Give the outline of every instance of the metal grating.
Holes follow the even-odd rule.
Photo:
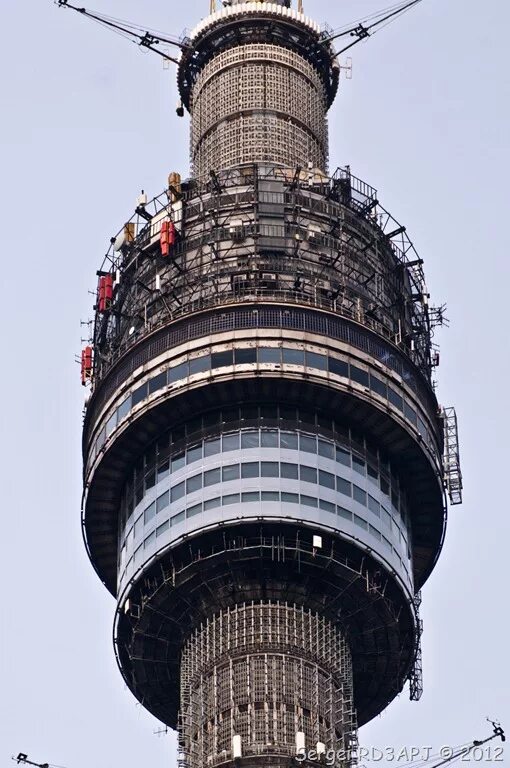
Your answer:
[[[181,703],[180,738],[182,765],[191,768],[226,763],[233,759],[232,748],[234,736],[240,736],[244,756],[274,756],[291,757],[296,754],[296,733],[304,732],[306,748],[313,749],[319,741],[337,753],[336,766],[346,768],[355,765],[349,751],[356,743],[356,717],[353,700],[351,655],[347,645],[340,633],[330,622],[310,611],[278,602],[242,604],[218,614],[195,632],[184,648],[181,661]]]
[[[217,55],[202,70],[193,89],[191,108],[191,162],[196,178],[206,178],[211,170],[223,169],[246,163],[269,162],[291,167],[309,165],[325,171],[328,159],[327,98],[324,84],[316,70],[303,57],[289,49],[274,45],[261,43],[236,46]]]
[[[414,662],[409,679],[410,687],[410,701],[419,701],[423,694],[423,673],[422,654],[421,639],[423,631],[423,622],[419,617],[419,611],[422,600],[421,592],[417,592],[413,600],[417,619],[417,630],[415,644],[415,655]]]
[[[444,477],[450,501],[452,505],[457,505],[462,503],[462,498],[463,482],[460,461],[458,431],[458,427],[456,411],[454,407],[447,407],[443,411],[444,435],[445,439],[444,462]]]

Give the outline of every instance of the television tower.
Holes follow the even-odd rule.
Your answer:
[[[383,711],[409,680],[412,699],[421,697],[420,591],[440,555],[446,524],[446,497],[459,504],[462,490],[455,411],[439,407],[432,375],[440,357],[431,337],[444,312],[430,306],[422,264],[405,230],[382,206],[376,191],[345,168],[329,173],[327,115],[338,90],[340,69],[333,41],[343,37],[345,50],[371,34],[374,24],[336,33],[321,28],[288,0],[268,2],[229,0],[179,42],[139,33],[139,43],[165,56],[160,43],[178,45],[179,113],[191,115],[191,179],[170,172],[167,189],[150,203],[142,192],[133,217],[121,227],[100,270],[92,338],[82,354],[82,382],[91,385],[83,431],[84,476],[83,529],[90,560],[117,602],[114,633],[116,656],[126,683],[143,706],[179,734],[179,761],[182,768],[226,766],[283,768],[297,763],[316,765],[317,756],[334,749],[338,768],[356,765],[357,729]]]

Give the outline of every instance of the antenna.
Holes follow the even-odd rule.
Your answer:
[[[45,763],[40,764],[33,761],[29,760],[27,754],[20,752],[17,757],[12,756],[11,759],[19,765],[20,764],[33,766],[36,768],[64,768],[61,766],[55,766],[51,764]]]
[[[339,69],[345,73],[345,78],[348,80],[352,80],[353,64],[352,57],[347,57],[345,63],[340,65]]]

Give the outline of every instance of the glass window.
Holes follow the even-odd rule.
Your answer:
[[[202,503],[195,505],[187,509],[187,517],[188,519],[197,515],[198,514],[202,513]]]
[[[186,484],[186,492],[189,494],[199,490],[202,488],[202,475],[201,473],[187,479]]]
[[[381,477],[380,478],[380,486],[381,490],[385,495],[389,497],[390,493],[390,488],[389,484],[385,478]]]
[[[224,435],[222,443],[222,451],[226,452],[239,449],[240,437],[239,433],[228,435]]]
[[[261,494],[261,500],[267,502],[279,502],[280,498],[280,496],[279,492],[267,492],[263,491]]]
[[[387,387],[385,383],[377,377],[371,373],[370,378],[370,387],[375,393],[379,395],[385,399],[387,398]]]
[[[169,529],[170,525],[168,520],[164,522],[164,523],[157,527],[156,532],[156,536],[158,537],[163,534]]]
[[[351,465],[351,453],[337,446],[336,449],[336,461],[345,466],[350,467]]]
[[[349,378],[349,367],[347,363],[341,360],[332,357],[328,357],[328,369],[330,373],[338,375],[344,377]]]
[[[113,432],[117,425],[118,411],[116,410],[106,423],[106,435],[107,437]]]
[[[244,348],[239,349],[235,349],[235,365],[246,364],[253,364],[257,362],[257,352],[256,348]]]
[[[144,518],[143,514],[139,516],[135,522],[134,529],[134,536],[138,538],[143,529],[144,522]]]
[[[159,482],[166,478],[169,474],[169,460],[160,463],[158,467],[157,476],[157,481]]]
[[[260,501],[260,494],[257,490],[257,492],[248,492],[242,493],[241,499],[243,503],[251,503]]]
[[[174,502],[180,499],[184,496],[185,492],[185,486],[184,482],[182,482],[172,487],[171,492],[171,501]]]
[[[305,355],[306,359],[306,366],[309,367],[321,370],[327,370],[327,357],[314,352],[306,351]]]
[[[392,546],[390,541],[383,535],[382,536],[382,541],[385,546],[391,551],[392,551]]]
[[[235,464],[231,465],[225,466],[222,469],[222,481],[225,482],[233,480],[239,479],[240,475],[240,471],[239,464]]]
[[[187,361],[169,369],[168,374],[168,380],[170,384],[188,377],[188,371],[189,367]]]
[[[211,366],[213,369],[216,368],[228,366],[233,366],[233,350],[227,350],[225,351],[212,353],[211,358]]]
[[[221,452],[221,438],[213,438],[215,439],[208,440],[204,442],[204,456],[206,457],[210,456],[215,455]]]
[[[283,364],[289,364],[301,366],[304,366],[304,351],[302,350],[290,348],[282,348]]]
[[[185,512],[183,511],[173,516],[170,521],[171,526],[174,526],[184,522],[185,518]]]
[[[369,494],[368,497],[368,506],[369,508],[375,515],[380,516],[380,505],[378,501],[373,497]]]
[[[365,506],[366,506],[367,502],[367,495],[366,491],[365,491],[354,484],[353,487],[353,494],[354,500]]]
[[[134,554],[134,562],[137,563],[135,562],[139,561],[141,554],[142,556],[143,548],[143,541],[142,543],[136,550]]]
[[[186,455],[187,459],[187,464],[190,464],[202,458],[203,449],[202,448],[202,444],[189,449],[188,450]]]
[[[319,484],[323,486],[335,490],[335,476],[328,472],[322,471],[324,470],[319,470]]]
[[[150,395],[163,388],[167,385],[167,371],[165,371],[150,379],[148,383],[149,385],[149,395]]]
[[[307,466],[300,466],[300,477],[301,481],[317,484],[317,469]]]
[[[156,538],[156,531],[154,530],[144,541],[144,548],[148,548],[149,546],[153,544]]]
[[[151,489],[151,488],[155,486],[156,480],[155,472],[154,471],[150,471],[146,476],[145,481],[145,491],[147,491]]]
[[[280,447],[293,450],[298,450],[298,437],[297,433],[281,432],[280,435]]]
[[[319,455],[332,459],[334,459],[335,455],[335,448],[334,444],[319,439],[318,444],[318,449]]]
[[[259,448],[259,431],[258,431],[241,432],[241,448],[244,449]]]
[[[287,463],[281,462],[281,477],[288,479],[298,479],[298,465]]]
[[[369,531],[376,539],[381,540],[381,534],[378,530],[378,529],[371,525],[369,525]]]
[[[311,437],[303,435],[300,435],[300,451],[308,452],[316,454],[317,452],[317,442],[315,437]]]
[[[214,485],[221,482],[221,468],[215,468],[204,473],[204,486],[206,487]]]
[[[206,355],[200,357],[194,358],[189,361],[189,369],[190,375],[192,375],[205,372],[209,370],[211,366],[211,359],[210,355]]]
[[[342,507],[337,505],[337,514],[341,517],[352,522],[352,512]]]
[[[258,353],[258,357],[259,363],[263,363],[280,364],[281,360],[281,352],[280,348],[277,347],[273,348],[259,348]]]
[[[382,520],[387,527],[391,529],[391,516],[385,508],[381,505],[381,516]]]
[[[355,514],[353,515],[354,523],[360,527],[365,528],[363,529],[368,530],[368,523],[360,517]]]
[[[322,510],[335,514],[336,512],[336,508],[335,504],[332,503],[321,499],[319,499],[319,506]]]
[[[261,462],[261,477],[279,477],[279,466],[278,462]]]
[[[211,499],[204,502],[204,511],[210,510],[219,507],[221,504],[221,500],[220,496],[215,498]]]
[[[416,427],[417,424],[417,414],[415,410],[405,401],[404,402],[404,413],[407,419],[412,422]]]
[[[351,365],[350,368],[351,379],[356,382],[369,389],[369,377],[368,372],[355,366]]]
[[[169,505],[170,497],[169,491],[166,491],[166,492],[159,496],[157,500],[157,514],[158,514]]]
[[[278,431],[273,431],[261,430],[261,447],[278,447]]]
[[[246,462],[241,465],[241,475],[243,479],[255,478],[259,477],[260,472],[259,463],[257,462]]]
[[[397,408],[403,412],[403,400],[401,396],[394,390],[390,387],[388,387],[388,398],[391,403]]]
[[[229,494],[222,497],[222,503],[224,506],[231,505],[239,503],[240,499],[240,495],[238,494]]]
[[[379,475],[377,469],[372,466],[368,463],[367,466],[367,472],[368,478],[376,484],[378,483]]]
[[[134,407],[144,400],[147,396],[147,382],[135,390],[132,394],[132,407]]]
[[[347,481],[342,478],[337,476],[336,481],[337,491],[343,494],[352,497],[352,487],[351,483]]]
[[[145,510],[144,515],[144,523],[145,525],[149,523],[156,515],[156,502],[154,502]]]
[[[97,451],[100,451],[104,444],[106,439],[106,431],[104,427],[103,427],[97,439]]]
[[[282,502],[293,503],[299,503],[299,498],[298,494],[282,492],[281,495],[281,500]]]
[[[427,428],[425,424],[422,419],[418,416],[418,429],[421,435],[424,437],[427,435]],[[119,422],[120,420],[120,413],[119,415]]]
[[[128,414],[131,409],[131,394],[121,403],[117,410],[118,416],[118,420],[119,422]]]
[[[180,453],[172,458],[171,463],[171,469],[172,473],[173,473],[184,467],[185,463],[185,453]]]
[[[301,494],[300,499],[300,503],[303,505],[312,507],[317,508],[318,503],[318,499],[315,497],[313,497],[306,495]]]
[[[361,459],[354,455],[352,455],[352,466],[355,471],[364,476],[365,476],[365,471],[366,465],[365,461]]]

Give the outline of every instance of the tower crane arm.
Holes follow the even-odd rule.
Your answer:
[[[55,4],[59,7],[73,10],[81,15],[106,27],[130,39],[141,47],[145,48],[159,55],[166,60],[178,64],[178,59],[171,56],[157,47],[161,43],[179,48],[184,51],[188,46],[176,39],[145,31],[141,28],[131,23],[112,18],[83,7],[78,7],[69,2],[69,0],[54,0]]]
[[[332,42],[337,39],[349,36],[355,39],[333,55],[333,59],[337,57],[372,35],[386,24],[389,23],[398,16],[401,15],[424,0],[409,0],[411,1],[400,3],[396,8],[385,14],[381,13],[375,14],[376,20],[369,24],[365,24],[360,22],[351,27],[332,34],[326,38],[324,42]]]

